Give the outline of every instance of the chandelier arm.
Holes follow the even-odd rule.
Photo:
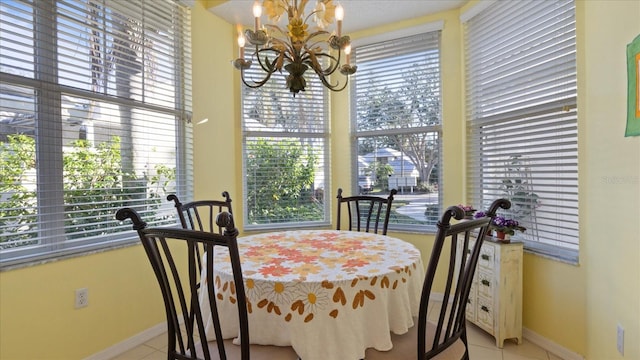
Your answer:
[[[325,75],[319,72],[314,69],[314,70],[325,87],[326,87],[332,91],[339,92],[337,91],[342,91],[347,86],[348,82],[348,76],[345,76],[346,79],[344,84],[340,87],[339,86],[339,81],[338,83],[337,81],[335,85],[330,84],[327,79]]]
[[[257,59],[259,64],[263,71],[270,73],[272,73],[277,70],[281,71],[281,66],[277,66],[276,64],[278,60],[279,55],[283,53],[277,50],[272,47],[269,48],[257,49],[254,55]],[[267,55],[272,51],[275,56],[273,61],[269,62]],[[260,56],[263,52],[267,53],[263,61]],[[286,55],[286,53],[283,54],[289,59]]]
[[[341,52],[337,53],[339,54],[337,58],[331,54],[321,53],[314,55],[317,58],[323,58],[321,57],[329,58],[329,66],[325,69],[324,69],[319,66],[318,65],[318,70],[321,71],[324,76],[326,76],[330,75],[336,71],[339,67],[340,63],[340,56]],[[315,61],[319,64],[317,60]],[[314,67],[315,69],[315,66],[311,66]]]
[[[253,83],[249,83],[245,78],[245,73],[243,68],[241,71],[241,77],[242,81],[247,87],[254,88],[258,88],[262,86],[267,83],[274,71],[267,71],[265,76],[262,80],[258,81],[251,80],[252,82]]]

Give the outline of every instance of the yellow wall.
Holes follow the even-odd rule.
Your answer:
[[[615,349],[615,327],[618,322],[625,327],[626,351],[624,359],[640,359],[640,239],[640,137],[624,138],[626,95],[625,47],[640,31],[640,1],[620,1],[578,0],[579,115],[580,147],[581,263],[578,267],[527,254],[524,261],[524,326],[565,348],[595,360],[620,358]],[[79,359],[101,351],[163,321],[164,315],[157,285],[141,246],[134,246],[0,273],[0,359]],[[236,57],[235,28],[214,16],[198,1],[193,11],[194,127],[196,168],[194,173],[196,198],[217,197],[222,190],[229,190],[234,200],[234,212],[242,213],[239,90],[239,78],[229,62]],[[462,40],[457,10],[354,35],[354,42],[360,37],[440,19],[446,20],[443,35],[443,113],[445,138],[444,203],[455,204],[464,199],[464,130],[462,84]],[[348,158],[348,94],[344,92],[332,96],[332,194],[350,182],[350,162]],[[390,233],[415,244],[428,256],[433,237],[420,234]],[[74,289],[89,287],[90,306],[79,310],[73,308]],[[210,121],[198,125],[205,118]]]
[[[236,28],[210,14],[199,2],[192,11],[193,90],[194,168],[194,198],[221,198],[222,191],[230,191],[234,213],[242,214],[241,187],[241,158],[239,96],[239,80],[231,62],[238,55],[235,51]],[[236,225],[241,228],[242,216],[236,216]]]
[[[586,269],[587,353],[591,359],[640,359],[640,137],[624,137],[627,99],[626,45],[640,34],[640,1],[580,1],[584,8],[580,15],[585,25],[582,29],[579,53],[581,63],[579,103],[581,142],[580,160],[581,237],[582,259]],[[619,322],[625,329],[625,357],[618,354],[616,348],[616,326]]]
[[[21,359],[29,360],[42,359],[82,359],[120,342],[165,321],[164,308],[156,280],[141,245],[124,248],[0,273],[0,359],[6,360]],[[74,309],[75,289],[85,287],[89,289],[89,307]]]

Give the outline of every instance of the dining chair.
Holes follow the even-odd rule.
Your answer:
[[[391,189],[388,197],[382,197],[370,195],[361,195],[342,197],[343,190],[339,187],[337,197],[338,201],[337,216],[337,230],[341,230],[341,209],[346,206],[348,217],[348,231],[356,231],[373,232],[377,234],[380,231],[382,235],[386,235],[391,212],[392,203],[397,192],[397,189]]]
[[[228,192],[223,190],[222,195],[225,200],[200,200],[184,203],[180,202],[178,195],[172,194],[167,196],[167,201],[173,201],[181,224],[184,229],[188,229],[213,232],[216,231],[221,235],[223,230],[220,226],[215,226],[216,215],[224,211],[233,214],[231,203],[232,201]]]
[[[464,221],[464,210],[457,206],[451,206],[444,212],[437,224],[437,232],[425,275],[416,325],[403,335],[392,334],[393,348],[389,351],[378,351],[374,349],[366,349],[365,360],[420,359],[456,360],[469,359],[466,325],[466,309],[471,285],[485,235],[498,208],[509,209],[512,203],[505,199],[498,199],[492,203],[484,217]],[[432,297],[433,284],[439,266],[446,276],[442,294],[441,307],[427,317],[429,302]],[[464,251],[472,244],[471,252]],[[462,221],[451,223],[452,218]]]
[[[130,208],[122,208],[115,213],[118,220],[131,219],[150,262],[161,290],[164,303],[168,329],[168,359],[206,359],[236,359],[249,360],[298,359],[295,351],[290,347],[250,345],[247,305],[240,260],[236,241],[238,233],[231,214],[227,212],[223,212],[216,216],[216,225],[224,229],[222,234],[187,229],[171,228],[148,228],[136,211]],[[206,342],[205,324],[211,321],[216,339],[222,339],[222,332],[214,289],[214,252],[223,247],[228,248],[232,269],[239,323],[239,346],[232,343],[232,339]],[[205,249],[205,272],[201,273],[196,266],[197,250],[200,245]],[[199,284],[201,279],[207,283],[209,293],[202,298],[209,299],[200,303]],[[209,307],[211,318],[203,318],[203,306]]]
[[[166,197],[169,202],[173,200],[181,226],[185,229],[204,231],[211,232],[223,233],[223,228],[215,225],[216,217],[219,213],[225,211],[232,214],[231,198],[227,191],[222,191],[223,200],[200,200],[184,203],[180,201],[177,195],[171,194]],[[201,257],[201,248],[196,248],[198,269],[202,270]]]

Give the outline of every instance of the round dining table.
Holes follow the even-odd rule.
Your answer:
[[[392,348],[391,333],[404,334],[414,325],[414,317],[418,314],[424,271],[420,251],[410,243],[392,237],[363,232],[328,230],[298,230],[258,234],[237,238],[248,306],[250,342],[254,344],[292,346],[302,360],[355,360],[364,358],[365,350],[370,347],[384,352]],[[220,312],[224,338],[238,338],[239,328],[231,268],[227,249],[216,249],[214,261],[215,293]],[[207,341],[216,339],[210,322],[207,326]],[[206,301],[206,282],[202,281],[200,304]],[[207,306],[203,306],[205,318],[210,318]]]

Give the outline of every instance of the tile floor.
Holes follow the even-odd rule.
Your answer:
[[[551,353],[524,339],[523,344],[517,345],[514,340],[506,340],[502,350],[496,347],[494,338],[471,323],[468,323],[467,327],[469,346],[470,360],[562,360],[561,358]],[[155,338],[112,359],[113,360],[166,360],[166,352],[167,346],[166,333]],[[434,313],[432,309],[440,306],[440,303],[436,303],[431,306],[429,313],[429,319]]]

